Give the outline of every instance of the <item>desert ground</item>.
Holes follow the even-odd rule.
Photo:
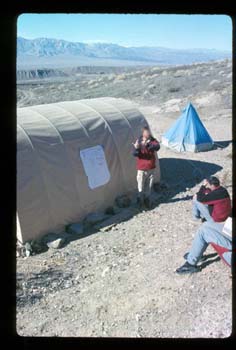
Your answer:
[[[49,249],[40,253],[17,258],[17,333],[24,336],[52,336],[137,337],[179,337],[184,338],[195,337],[227,337],[231,335],[232,313],[232,285],[231,270],[219,258],[210,246],[206,252],[207,259],[202,264],[200,273],[179,276],[174,271],[184,262],[183,255],[189,250],[194,235],[201,223],[191,221],[191,197],[196,191],[201,181],[207,176],[216,174],[232,196],[232,65],[230,60],[174,67],[150,67],[122,73],[94,74],[76,74],[71,78],[57,78],[17,81],[18,107],[51,102],[105,96],[123,97],[136,102],[150,124],[154,135],[160,140],[161,136],[181,113],[181,109],[190,101],[194,104],[205,126],[216,143],[216,147],[212,151],[199,153],[177,153],[162,146],[158,153],[161,167],[161,184],[157,190],[153,192],[153,208],[148,211],[139,212],[134,210],[134,214],[130,219],[120,223],[105,232],[97,231],[72,239],[61,249]],[[132,198],[131,208],[135,208],[135,193]]]

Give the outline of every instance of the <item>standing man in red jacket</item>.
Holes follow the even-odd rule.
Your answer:
[[[143,127],[142,131],[142,135],[136,141],[133,145],[135,149],[134,150],[133,154],[136,158],[137,173],[138,193],[139,191],[138,202],[140,209],[144,204],[148,208],[150,208],[150,197],[153,184],[154,180],[154,176],[156,165],[156,152],[160,149],[160,145],[158,141],[153,137],[148,127]]]

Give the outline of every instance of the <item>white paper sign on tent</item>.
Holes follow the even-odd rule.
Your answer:
[[[103,148],[100,144],[96,146],[92,147],[81,150],[80,151],[80,155],[83,165],[86,174],[88,178],[88,184],[91,189],[94,189],[103,185],[109,182],[110,178],[110,173],[107,164]]]

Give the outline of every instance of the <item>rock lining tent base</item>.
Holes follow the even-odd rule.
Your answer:
[[[49,232],[60,232],[68,224],[80,221],[89,213],[103,210],[113,204],[116,196],[129,193],[136,189],[136,175],[135,160],[132,154],[132,143],[140,134],[141,127],[148,124],[145,118],[136,106],[130,102],[123,99],[109,98],[99,98],[87,100],[71,101],[20,108],[17,111],[17,238],[22,243],[39,237]],[[157,171],[156,181],[159,181],[160,172]]]
[[[207,151],[212,149],[214,143],[200,119],[195,109],[190,102],[184,110],[182,114],[171,127],[162,137],[162,144],[170,148],[179,152],[189,151],[190,152],[196,152]]]

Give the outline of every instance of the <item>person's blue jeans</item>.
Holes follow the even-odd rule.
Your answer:
[[[200,202],[195,199],[193,199],[192,207],[192,211],[193,217],[194,219],[201,218],[205,218],[207,222],[208,221],[214,222],[214,221],[210,214],[209,210],[208,205],[206,205]]]
[[[201,225],[197,232],[193,241],[191,249],[188,255],[187,260],[189,264],[196,265],[199,260],[210,243],[214,243],[222,247],[232,250],[232,242],[221,234],[225,222],[220,223],[216,222],[209,222],[207,221]],[[226,261],[231,265],[231,260],[232,252],[227,252],[223,254]]]

